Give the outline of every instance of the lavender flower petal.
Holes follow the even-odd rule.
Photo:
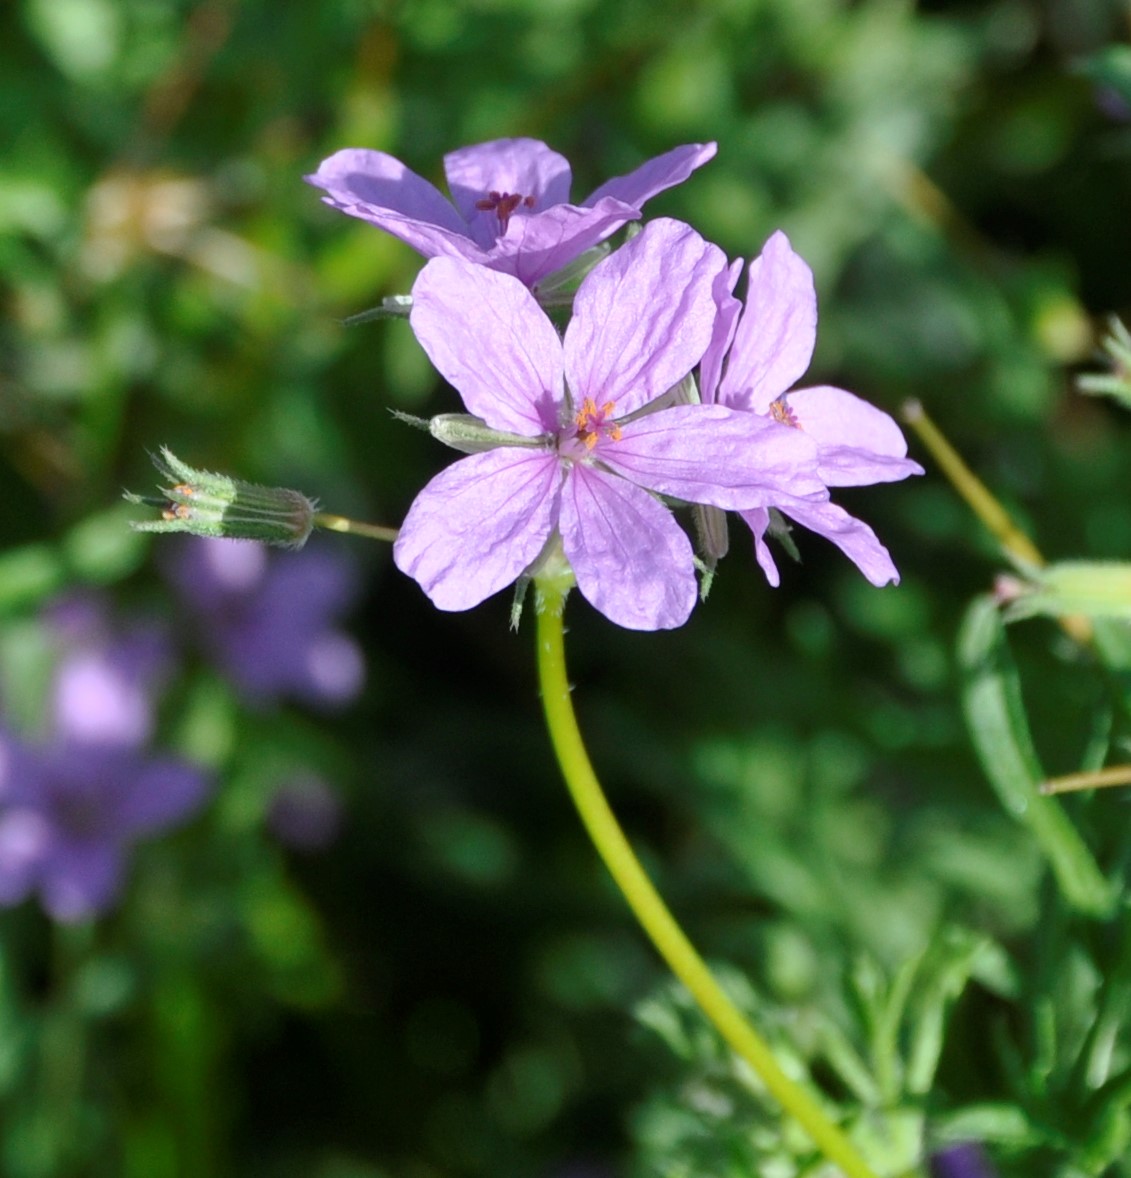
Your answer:
[[[682,146],[599,189],[581,206],[569,204],[570,170],[565,159],[535,139],[508,139],[475,145],[449,153],[444,162],[458,212],[433,186],[386,153],[349,148],[330,157],[306,181],[327,191],[323,201],[347,214],[369,221],[411,245],[426,257],[458,257],[514,275],[531,287],[640,214],[640,207],[648,197],[682,180],[714,154],[714,144]]]
[[[105,741],[137,747],[147,742],[153,730],[153,716],[149,694],[141,684],[126,675],[103,652],[85,651],[65,659],[56,671],[54,686],[54,725],[66,738],[94,742]]]
[[[454,203],[471,229],[473,237],[483,248],[490,249],[499,233],[498,219],[493,211],[476,209],[476,204],[491,192],[531,198],[533,212],[541,212],[553,205],[568,203],[572,179],[570,165],[565,158],[540,141],[528,138],[499,139],[458,149],[444,156],[444,170]]]
[[[817,305],[811,270],[792,249],[784,233],[774,233],[749,268],[745,310],[736,330],[727,367],[720,388],[719,401],[764,414],[775,399],[791,387],[808,370],[816,340]]]
[[[618,625],[635,630],[670,629],[684,624],[694,606],[697,594],[692,546],[667,509],[641,488],[597,469],[580,465],[573,468],[562,496],[560,527],[565,553],[574,571],[579,590],[593,606]]]
[[[889,553],[869,526],[850,515],[836,504],[781,500],[776,505],[784,515],[835,544],[860,570],[871,583],[878,587],[888,584],[898,584],[900,578]]]
[[[719,273],[727,268],[725,255],[688,226],[667,218],[651,222],[642,232],[594,268],[579,288],[574,301],[574,315],[566,331],[564,344],[567,379],[576,396],[591,396],[599,404],[613,400],[618,418],[634,412],[670,389],[698,363],[710,342],[715,316],[712,288]]]
[[[788,391],[808,366],[816,338],[816,301],[811,270],[792,250],[784,233],[772,235],[759,258],[750,265],[746,305],[724,360],[736,308],[728,283],[720,281],[715,286],[716,321],[711,343],[700,371],[703,398],[776,421],[808,437],[817,450],[818,476],[826,487],[894,481],[923,471],[918,464],[906,458],[906,442],[893,418],[844,390],[826,386]],[[869,527],[817,496],[798,497],[788,493],[779,498],[768,497],[753,507],[773,507],[829,539],[847,554],[873,584],[882,585],[899,580],[890,556]],[[778,571],[764,539],[769,521],[768,512],[743,510],[743,515],[753,534],[757,558],[771,584],[779,584]]]
[[[640,217],[638,209],[612,198],[605,198],[591,209],[570,205],[556,205],[535,216],[512,219],[506,236],[496,244],[497,260],[492,267],[510,273],[529,287],[536,287],[539,281],[573,261],[587,250],[603,241],[623,225]]]
[[[601,447],[601,459],[609,468],[650,489],[691,502],[711,504],[725,509],[742,509],[773,504],[784,496],[814,496],[827,499],[827,491],[818,474],[816,444],[803,433],[767,418],[718,405],[676,406],[624,423],[621,441]]]
[[[53,835],[50,824],[44,815],[33,808],[24,805],[4,809],[0,816],[0,906],[10,907],[22,902],[31,892],[35,885],[39,866],[51,847]]]
[[[612,178],[597,188],[582,204],[590,208],[604,197],[611,196],[638,209],[653,196],[684,181],[696,170],[715,156],[717,149],[716,142],[683,145],[650,160],[624,176]]]
[[[756,508],[738,513],[751,529],[754,542],[756,559],[771,586],[775,588],[780,587],[780,574],[769,546],[763,539],[770,523],[770,514],[768,508]]]
[[[556,457],[546,452],[504,447],[460,459],[431,480],[413,502],[394,546],[394,560],[400,570],[415,578],[436,606],[445,610],[469,609],[517,579],[541,553],[557,519],[561,478]]]
[[[396,236],[428,257],[441,253],[461,253],[474,246],[463,219],[438,189],[391,156],[379,151],[352,148],[339,151],[322,162],[316,172],[303,178],[308,182],[327,191],[324,202],[350,215],[368,221]]]
[[[743,265],[742,260],[737,258],[727,270],[717,274],[713,288],[713,296],[716,308],[716,315],[709,344],[700,364],[699,389],[701,403],[708,404],[715,402],[726,356],[732,343],[742,309],[742,302],[733,294]]]
[[[459,392],[467,409],[493,428],[535,437],[558,426],[558,406],[562,397],[562,347],[556,331],[529,291],[510,277],[454,259],[434,259],[423,268],[414,286],[410,323],[421,344],[438,370]]]
[[[907,446],[901,430],[891,416],[849,392],[828,385],[791,391],[787,397],[788,407],[802,429],[817,442],[821,450],[822,476],[829,485],[868,485],[876,482],[895,481],[924,471],[920,465],[906,458]]]
[[[352,700],[362,688],[365,662],[355,641],[336,627],[334,620],[357,595],[357,579],[341,552],[312,543],[301,551],[270,559],[262,545],[192,537],[176,547],[168,572],[176,590],[199,620],[204,644],[221,670],[251,701],[262,704],[282,696],[297,697],[316,706],[335,706]]]

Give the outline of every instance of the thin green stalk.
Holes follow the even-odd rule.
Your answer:
[[[902,408],[903,419],[915,432],[952,485],[1009,556],[1023,567],[1043,567],[1045,559],[1032,541],[1015,522],[999,501],[977,477],[931,419],[918,401],[907,401]]]
[[[587,831],[607,867],[654,946],[728,1044],[750,1065],[782,1109],[802,1126],[827,1160],[837,1165],[850,1178],[878,1178],[841,1130],[829,1119],[809,1093],[782,1071],[770,1048],[725,993],[669,911],[637,859],[610,808],[590,762],[573,711],[565,661],[562,613],[564,596],[543,592],[537,632],[539,676],[547,727],[567,785]]]
[[[342,533],[358,535],[391,543],[397,539],[398,529],[365,523],[331,513],[319,512],[314,517],[313,522],[314,526]]]
[[[998,499],[974,473],[928,415],[920,402],[911,399],[902,406],[902,419],[911,427],[956,491],[1001,546],[1008,558],[1024,573],[1046,565],[1045,558],[1035,544],[1013,519]],[[1058,619],[1062,629],[1074,640],[1086,646],[1093,642],[1093,625],[1087,617],[1066,615]]]

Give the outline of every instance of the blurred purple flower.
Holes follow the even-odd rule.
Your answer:
[[[653,159],[627,175],[607,181],[579,205],[569,203],[572,176],[568,161],[539,140],[515,137],[465,147],[445,155],[444,167],[452,202],[436,188],[386,152],[346,148],[329,157],[305,180],[329,193],[322,199],[333,207],[371,223],[402,240],[426,257],[453,256],[511,274],[530,287],[601,242],[626,222],[637,219],[647,199],[679,183],[716,154],[715,143],[684,145]]]
[[[172,657],[167,628],[150,623],[137,623],[116,631],[111,623],[106,603],[91,594],[75,594],[50,603],[43,616],[60,650],[53,680],[53,735],[64,741],[139,747],[148,742],[154,726],[153,699],[169,667]]]
[[[980,1145],[973,1143],[959,1143],[941,1149],[932,1154],[929,1165],[931,1178],[995,1178],[994,1173]]]
[[[203,771],[175,759],[145,759],[129,748],[100,743],[64,742],[48,748],[34,748],[0,731],[0,905],[12,907],[36,891],[47,914],[61,922],[79,921],[102,912],[114,902],[122,885],[130,846],[140,839],[180,824],[202,805],[210,787]]]
[[[282,785],[273,796],[268,807],[266,822],[268,829],[283,845],[300,852],[314,852],[324,850],[334,842],[340,833],[342,822],[342,805],[337,793],[323,780],[311,774],[305,774]]]
[[[342,706],[356,697],[364,683],[364,661],[358,644],[334,623],[357,596],[358,586],[351,566],[338,553],[313,545],[295,553],[277,554],[251,542],[190,537],[177,546],[167,570],[176,592],[196,617],[201,639],[217,666],[254,703],[265,703],[288,696],[316,706]]]
[[[443,470],[416,496],[394,546],[394,560],[442,610],[467,610],[523,575],[559,539],[582,595],[612,621],[631,629],[673,628],[685,622],[697,597],[691,544],[658,495],[728,508],[750,508],[788,495],[827,494],[816,476],[816,447],[806,435],[759,416],[718,406],[653,404],[692,370],[708,345],[714,320],[712,285],[726,263],[720,251],[680,222],[660,219],[596,266],[580,285],[564,341],[528,290],[510,277],[454,258],[432,259],[415,282],[410,324],[434,365],[459,392],[468,411],[495,432],[493,441]]]
[[[777,420],[812,438],[818,447],[820,477],[827,487],[854,486],[898,480],[924,471],[906,456],[906,443],[894,419],[850,392],[827,386],[791,389],[808,369],[816,341],[817,305],[811,269],[792,249],[785,233],[775,232],[750,266],[745,308],[732,294],[739,268],[737,264],[715,286],[718,313],[712,340],[701,367],[701,398],[706,403],[716,403]],[[769,504],[738,512],[753,532],[757,558],[771,585],[779,585],[779,574],[764,537],[770,523],[769,506],[833,542],[857,565],[870,582],[878,586],[900,579],[890,556],[871,528],[831,502],[785,495]]]

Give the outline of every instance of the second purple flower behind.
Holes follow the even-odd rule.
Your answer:
[[[826,487],[857,486],[899,480],[924,470],[906,456],[908,447],[894,419],[850,392],[829,386],[792,389],[808,368],[816,341],[817,305],[811,269],[792,249],[784,233],[773,234],[749,268],[745,309],[732,293],[739,270],[738,263],[715,285],[718,310],[713,336],[701,369],[701,399],[779,422],[810,437],[817,447],[820,478]],[[740,513],[753,534],[758,562],[772,585],[777,586],[781,578],[764,537],[771,523],[769,507],[833,542],[853,561],[872,584],[879,586],[900,580],[892,559],[871,528],[832,502],[788,496]]]

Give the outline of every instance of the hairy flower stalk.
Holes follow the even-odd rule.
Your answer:
[[[732,1049],[749,1065],[781,1108],[801,1125],[827,1160],[850,1178],[878,1178],[847,1136],[831,1121],[811,1094],[782,1071],[771,1049],[725,993],[660,897],[638,860],[610,808],[589,759],[573,709],[572,694],[565,665],[563,616],[566,592],[558,579],[535,577],[539,605],[537,635],[539,678],[545,715],[550,737],[569,791],[593,843],[631,909],[662,958],[691,993],[701,1009]]]

